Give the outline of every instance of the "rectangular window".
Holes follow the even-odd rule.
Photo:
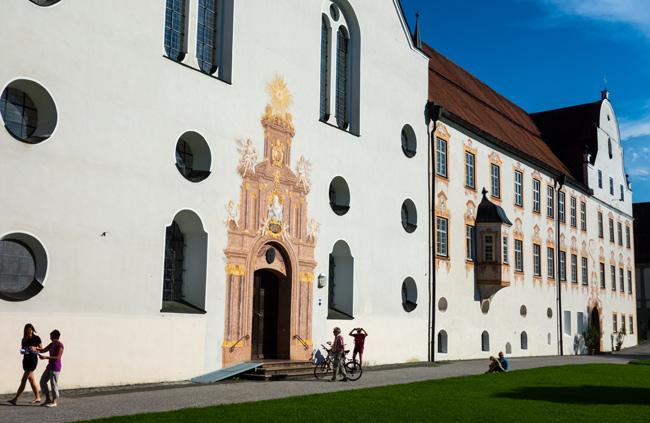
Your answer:
[[[598,234],[599,238],[603,238],[603,217],[602,212],[598,212]]]
[[[587,329],[586,324],[586,320],[583,312],[578,312],[576,313],[577,321],[577,333],[581,335],[583,331]]]
[[[616,289],[616,270],[615,266],[612,265],[611,268],[611,287],[612,291],[615,291]]]
[[[561,223],[565,222],[565,193],[560,191],[558,194],[558,217]]]
[[[625,316],[623,313],[621,316],[621,329],[624,333],[626,330],[626,325]]]
[[[533,247],[534,257],[534,275],[537,276],[541,276],[541,266],[540,259],[541,261],[540,255],[541,257],[540,245],[536,244],[535,243]]]
[[[523,173],[519,171],[515,171],[515,204],[518,206],[523,206]]]
[[[564,310],[564,334],[568,336],[572,335],[571,334],[571,325],[572,327],[571,318],[571,313],[572,312]]]
[[[515,240],[515,270],[521,272],[523,272],[523,242],[520,240]]]
[[[581,202],[580,206],[581,218],[581,229],[582,231],[586,231],[587,230],[586,223],[586,203],[582,202]]]
[[[533,181],[533,212],[539,213],[540,211],[540,181],[535,179]]]
[[[466,249],[467,257],[466,257],[468,261],[475,261],[475,227],[470,225],[466,225]]]
[[[573,254],[571,256],[571,279],[572,283],[577,283],[577,256]]]
[[[582,257],[582,284],[587,286],[588,282],[588,259],[584,257]]]
[[[621,183],[620,188],[620,201],[624,201],[624,187]]]
[[[503,253],[503,264],[508,264],[508,238],[507,236],[503,236],[503,243],[502,247]]]
[[[436,250],[436,254],[440,256],[447,257],[448,253],[448,222],[446,218],[437,217],[437,226],[436,230],[437,236]]]
[[[474,154],[465,151],[465,185],[470,188],[475,189],[475,158]]]
[[[626,226],[626,248],[630,248],[631,247],[630,240],[630,227],[628,226]]]
[[[553,279],[555,278],[554,259],[554,249],[549,247],[548,249],[547,247],[547,252],[548,258],[547,256],[548,268],[548,278]]]
[[[490,234],[486,234],[483,238],[483,262],[495,262],[494,249],[494,235]]]
[[[632,273],[629,269],[627,272],[628,289],[628,293],[631,294],[632,294]]]
[[[576,227],[577,226],[576,215],[576,198],[572,197],[571,196],[570,203],[570,223],[572,227]]]
[[[500,198],[500,167],[494,164],[491,164],[491,195],[496,198]]]
[[[602,171],[600,170],[598,170],[598,187],[602,189]]]
[[[623,268],[619,268],[619,286],[620,292],[624,292],[625,291],[624,274],[624,270]]]
[[[634,325],[633,316],[629,316],[629,324],[630,334],[634,334]]]
[[[547,217],[552,218],[554,218],[554,188],[551,186],[547,186]]]
[[[441,138],[437,138],[436,160],[436,173],[441,176],[447,177],[447,142]]]
[[[618,331],[617,315],[615,312],[613,315],[613,333],[617,333]]]
[[[566,281],[566,254],[564,251],[560,251],[559,256],[559,264],[560,280],[562,281]]]
[[[614,196],[614,187],[613,178],[611,177],[609,177],[610,191],[610,195]]]
[[[622,246],[623,244],[622,228],[622,224],[621,222],[617,222],[618,241],[618,244]]]
[[[609,221],[609,226],[610,242],[614,243],[614,224],[613,219],[610,218]]]
[[[604,263],[600,263],[600,286],[601,289],[605,289],[605,265]]]

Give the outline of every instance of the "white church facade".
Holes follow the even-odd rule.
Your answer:
[[[584,353],[574,338],[589,320],[600,325],[602,350],[611,350],[614,316],[631,331],[635,324],[633,290],[628,291],[634,260],[631,236],[631,193],[623,171],[623,155],[615,115],[609,100],[598,101],[598,130],[590,137],[587,164],[580,149],[579,172],[542,141],[553,126],[520,110],[508,117],[513,136],[532,133],[545,157],[520,148],[500,132],[462,114],[478,101],[501,116],[512,112],[511,103],[484,87],[467,100],[443,88],[446,80],[463,85],[473,78],[412,36],[398,0],[342,0],[276,1],[192,0],[87,2],[82,0],[9,0],[1,7],[0,32],[23,35],[2,48],[9,59],[0,69],[2,123],[0,140],[3,204],[0,214],[0,334],[7,341],[0,345],[0,392],[14,392],[22,373],[18,351],[23,325],[33,323],[44,342],[52,329],[59,329],[65,349],[61,387],[72,388],[184,380],[244,361],[271,359],[307,360],[337,325],[346,333],[361,326],[369,333],[364,364],[480,358],[503,349],[513,356],[558,354],[561,340],[564,354]],[[481,188],[486,187],[489,210],[500,210],[505,221],[480,220]],[[565,276],[549,274],[555,252],[564,252]],[[562,221],[558,204],[560,194],[565,204]],[[596,217],[603,215],[602,238]]]

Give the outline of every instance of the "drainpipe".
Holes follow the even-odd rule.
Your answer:
[[[562,298],[561,293],[562,286],[560,263],[560,257],[561,253],[560,249],[561,245],[560,231],[559,206],[560,191],[565,183],[566,181],[566,175],[562,174],[555,179],[556,205],[556,243],[557,283],[557,304],[558,326],[558,341],[559,355],[563,357],[563,341],[562,318]],[[564,266],[565,280],[567,275],[566,253],[565,255]]]
[[[428,116],[427,131],[429,130],[429,123],[433,123],[433,129],[428,135],[429,140],[428,145],[428,180],[429,202],[429,218],[430,222],[429,241],[429,319],[428,338],[429,362],[435,361],[435,354],[436,350],[435,345],[436,340],[435,335],[435,308],[436,288],[434,243],[435,217],[434,209],[435,207],[435,181],[434,172],[432,168],[434,157],[433,143],[435,142],[435,134],[438,122],[442,113],[442,107],[430,101],[427,105]]]

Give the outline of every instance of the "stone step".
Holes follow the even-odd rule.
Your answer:
[[[273,360],[273,361],[266,362],[261,366],[254,370],[251,370],[241,374],[241,378],[255,380],[271,380],[288,379],[308,377],[313,375],[314,364],[310,361]]]

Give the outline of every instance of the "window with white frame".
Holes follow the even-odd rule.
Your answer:
[[[560,251],[559,254],[559,266],[560,280],[562,281],[566,281],[566,254],[564,251]]]
[[[610,193],[610,195],[614,196],[614,185],[613,178],[611,177],[609,177]]]
[[[623,245],[623,239],[622,228],[622,224],[621,222],[617,222],[618,241],[618,245]]]
[[[586,231],[587,230],[586,223],[586,204],[585,202],[581,202],[580,204],[581,222],[581,229],[582,231]]]
[[[495,164],[491,164],[491,195],[496,198],[500,198],[500,170],[499,166]]]
[[[503,264],[508,264],[508,237],[504,235],[502,239],[503,245],[502,243],[503,260]]]
[[[603,230],[603,217],[602,212],[598,212],[598,234],[599,238],[603,238],[604,237]]]
[[[586,257],[582,257],[582,284],[587,286],[588,282],[588,260]]]
[[[619,286],[620,292],[624,292],[625,291],[624,274],[624,270],[623,268],[619,268]]]
[[[604,263],[600,263],[600,273],[599,271],[600,279],[600,287],[601,289],[605,289],[605,265]]]
[[[560,191],[558,194],[558,217],[561,223],[565,223],[565,193]]]
[[[577,255],[572,254],[571,257],[571,279],[572,283],[577,283]]]
[[[519,171],[515,171],[515,205],[519,206],[523,206],[523,173]]]
[[[576,198],[571,196],[570,201],[570,223],[572,227],[576,227],[577,226],[576,213]]]
[[[617,333],[618,331],[617,315],[615,312],[613,315],[613,333]]]
[[[554,218],[554,188],[548,184],[547,189],[547,217],[552,218]]]
[[[609,226],[610,242],[613,243],[615,242],[614,237],[614,223],[613,219],[610,218],[609,221]]]
[[[465,185],[470,188],[475,189],[475,155],[471,153],[466,151],[465,154]]]
[[[630,334],[634,334],[634,325],[633,316],[629,316],[629,324]]]
[[[515,270],[521,272],[523,272],[523,242],[520,240],[515,240]]]
[[[495,262],[495,239],[493,234],[483,234],[483,262]]]
[[[441,176],[447,177],[447,141],[438,137],[436,140],[436,173]]]
[[[628,248],[628,250],[631,246],[630,241],[630,227],[628,226],[626,226],[626,231],[625,229],[626,235],[626,248]]]
[[[555,257],[554,256],[554,249],[549,247],[547,249],[548,275],[548,278],[553,279],[555,278],[555,274],[554,261]]]
[[[628,293],[631,294],[632,294],[632,273],[629,269],[627,272],[627,277]]]
[[[448,223],[447,219],[441,217],[437,217],[436,234],[437,234],[436,243],[436,254],[439,256],[448,257]]]
[[[319,120],[329,123],[353,134],[359,135],[360,73],[360,33],[354,11],[348,4],[344,7],[333,1],[325,0],[323,4],[321,19],[320,71],[319,83],[320,87]]]
[[[602,171],[600,170],[598,170],[598,187],[602,189]]]
[[[541,248],[539,244],[534,244],[533,247],[533,255],[534,275],[537,276],[541,276]]]
[[[536,179],[533,179],[533,212],[539,213],[540,211],[540,181]]]
[[[475,227],[470,225],[466,225],[466,259],[469,261],[475,261]]]
[[[612,291],[615,291],[616,289],[616,269],[614,265],[611,265],[611,287]]]

